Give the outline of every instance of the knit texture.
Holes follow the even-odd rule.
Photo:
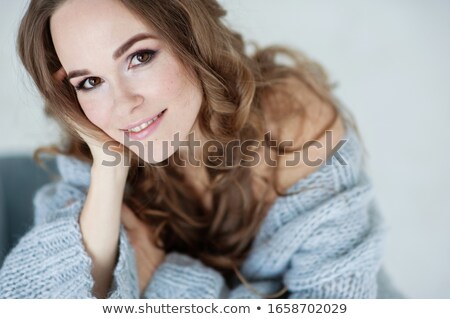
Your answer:
[[[260,294],[267,295],[277,292],[284,287],[288,288],[285,298],[380,298],[397,295],[389,289],[389,282],[383,275],[382,258],[387,229],[376,205],[372,185],[362,166],[362,146],[352,127],[347,127],[343,146],[337,151],[345,164],[333,156],[328,164],[323,163],[316,171],[295,183],[287,192],[303,191],[298,194],[285,197],[278,197],[270,209],[252,245],[250,253],[240,269],[241,273]],[[92,291],[94,283],[91,273],[92,261],[84,247],[79,225],[79,215],[83,207],[90,181],[90,165],[68,156],[58,155],[57,162],[61,180],[47,184],[38,190],[34,198],[35,224],[12,250],[5,260],[0,272],[0,298],[94,298]],[[191,256],[177,252],[168,253],[165,260],[156,270],[143,295],[139,296],[139,289],[134,251],[122,226],[120,230],[119,255],[114,272],[113,285],[107,297],[116,298],[258,298],[261,297],[238,280],[229,288],[220,273]]]

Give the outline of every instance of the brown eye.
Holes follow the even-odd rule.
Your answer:
[[[87,82],[89,82],[87,83],[93,87],[101,83],[100,79],[98,78],[89,78]]]
[[[149,51],[142,51],[135,54],[132,57],[130,64],[131,67],[143,64],[145,64],[152,60],[153,57],[155,53],[155,51],[147,50]]]
[[[100,84],[102,83],[102,82],[101,78],[97,77],[90,77],[81,82],[76,88],[78,90],[84,90],[86,91],[94,88]]]
[[[150,57],[150,54],[146,52],[145,53],[141,53],[137,55],[136,56],[136,57],[139,62],[143,63],[148,61]]]

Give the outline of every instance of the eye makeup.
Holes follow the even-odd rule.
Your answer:
[[[133,53],[129,55],[127,59],[128,61],[128,67],[129,69],[146,65],[152,61],[155,57],[159,51],[152,50],[148,49],[143,49],[145,50],[140,50]],[[76,91],[88,91],[94,89],[103,82],[99,77],[87,77],[80,82],[74,86]],[[138,63],[133,65],[132,63],[135,59]],[[86,84],[90,84],[92,87],[86,87]]]
[[[136,65],[131,67],[133,67],[141,65],[146,64],[152,60],[153,60],[158,51],[150,50],[140,50],[130,55],[128,59],[130,61],[129,63],[129,67],[133,61],[133,60],[137,59],[140,63],[138,64],[134,64]],[[144,57],[147,56],[147,59],[144,59],[144,61],[139,61],[138,57]]]

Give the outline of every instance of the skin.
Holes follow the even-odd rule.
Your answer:
[[[187,135],[194,130],[199,137],[199,132],[194,128],[202,100],[202,91],[199,83],[188,78],[188,71],[167,49],[154,30],[139,20],[124,6],[119,1],[99,0],[94,2],[87,0],[69,0],[60,7],[51,19],[51,32],[56,51],[67,75],[76,70],[89,70],[86,75],[71,78],[70,83],[76,88],[84,80],[84,88],[91,90],[77,90],[77,96],[82,109],[89,120],[114,140],[125,144],[125,134],[123,129],[137,122],[153,116],[167,108],[158,129],[139,143],[143,143],[144,153],[140,153],[137,145],[131,145],[129,149],[147,162],[160,162],[174,153],[176,149],[170,145],[175,133],[179,132],[181,140],[187,140]],[[116,61],[113,57],[113,53],[133,36],[144,33],[156,37],[138,41],[122,54]],[[169,141],[168,154],[163,154],[162,141]],[[138,55],[132,55],[142,50],[147,50]],[[153,151],[149,146],[149,142],[153,142]]]

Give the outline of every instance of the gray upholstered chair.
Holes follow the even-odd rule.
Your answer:
[[[35,193],[39,187],[51,181],[51,175],[34,162],[31,156],[21,155],[0,156],[0,268],[4,258],[9,251],[33,224],[33,206],[32,201]],[[56,164],[54,159],[47,159],[45,162],[51,172],[57,174]]]

